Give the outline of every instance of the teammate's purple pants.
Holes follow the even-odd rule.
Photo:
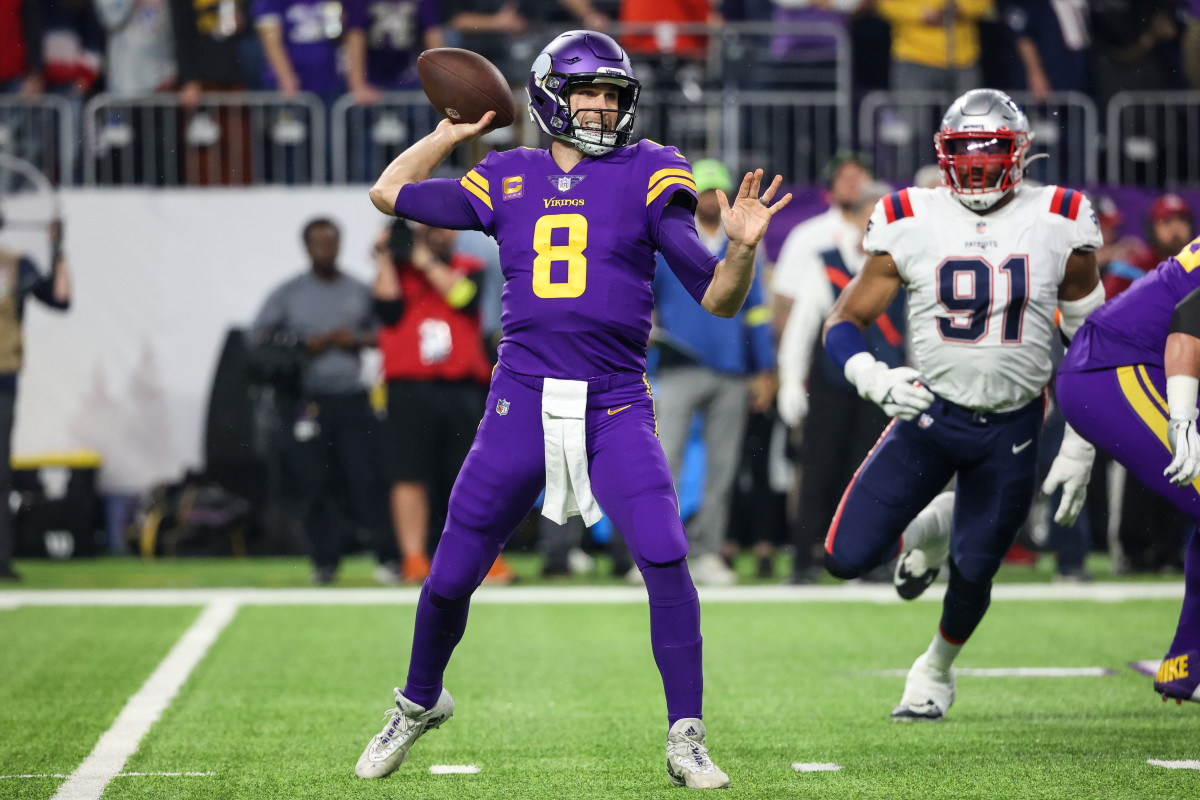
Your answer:
[[[1129,365],[1088,372],[1060,372],[1056,382],[1056,393],[1065,418],[1084,438],[1106,451],[1146,486],[1160,494],[1193,519],[1200,522],[1200,486],[1175,487],[1162,474],[1172,457],[1167,436],[1169,413],[1166,402],[1165,374],[1162,368],[1148,365]],[[1185,556],[1185,595],[1178,627],[1167,657],[1200,648],[1200,537],[1193,533]]]
[[[654,408],[647,384],[641,374],[618,374],[589,380],[586,424],[589,471],[593,494],[627,544],[644,577],[649,597],[652,648],[663,679],[669,720],[701,716],[703,683],[698,598],[686,566],[687,544],[671,474],[655,432]],[[405,697],[427,708],[437,701],[446,665],[465,628],[469,599],[545,485],[544,439],[541,418],[541,380],[495,369],[484,415],[474,442],[451,493],[446,526],[419,601]]]

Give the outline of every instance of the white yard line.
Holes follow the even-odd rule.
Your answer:
[[[794,763],[791,765],[792,769],[798,772],[833,772],[842,770],[842,766],[838,764],[829,762],[814,762],[810,763]]]
[[[300,588],[294,589],[218,588],[208,589],[21,590],[0,590],[0,608],[24,606],[160,606],[205,605],[218,601],[240,605],[385,605],[414,606],[419,596],[418,588]],[[866,602],[886,604],[902,603],[890,584],[848,584],[821,586],[795,586],[699,587],[700,599],[706,603],[749,603]],[[1000,584],[993,586],[992,599],[1000,601],[1065,601],[1120,602],[1132,600],[1181,599],[1184,585],[1180,582],[1061,584]],[[472,596],[472,605],[544,604],[577,605],[646,603],[645,588],[610,586],[588,587],[517,587],[482,587]],[[917,602],[940,602],[945,587],[939,584],[930,588]]]
[[[216,776],[217,772],[122,772],[113,777],[209,777]],[[21,774],[19,775],[0,775],[0,780],[11,779],[39,779],[48,778],[63,779],[71,776],[63,774]]]
[[[1169,769],[1177,769],[1200,770],[1200,761],[1196,760],[1183,760],[1175,761],[1150,759],[1147,763],[1152,765]]]
[[[454,774],[475,774],[481,771],[480,767],[473,765],[431,765],[429,769],[430,773],[437,775]]]
[[[128,759],[137,749],[142,739],[170,704],[192,671],[237,612],[237,603],[224,599],[216,599],[208,604],[134,696],[126,704],[110,728],[103,734],[90,754],[70,776],[54,796],[53,800],[98,800],[109,782],[121,773]]]
[[[1043,677],[1054,678],[1099,677],[1115,675],[1117,670],[1103,667],[1023,667],[1001,668],[970,668],[956,667],[956,674],[960,676],[989,677]],[[852,674],[880,677],[906,677],[909,670],[874,670],[856,672]]]

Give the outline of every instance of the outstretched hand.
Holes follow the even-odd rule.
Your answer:
[[[758,169],[744,176],[732,205],[723,191],[718,188],[717,193],[724,230],[729,240],[752,248],[762,239],[773,216],[791,202],[792,196],[789,192],[771,206],[771,202],[782,183],[782,177],[777,174],[766,191],[759,195],[764,170]]]
[[[453,123],[448,118],[441,121],[435,130],[444,136],[448,137],[456,145],[477,138],[483,134],[494,119],[497,114],[493,111],[487,111],[477,123]]]

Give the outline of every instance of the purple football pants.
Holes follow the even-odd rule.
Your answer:
[[[1200,486],[1176,487],[1162,474],[1172,458],[1167,436],[1169,413],[1166,402],[1165,373],[1161,367],[1138,364],[1094,371],[1059,373],[1056,383],[1057,398],[1068,423],[1086,439],[1107,452],[1147,487],[1157,492],[1193,519],[1200,522]],[[1185,555],[1185,595],[1177,630],[1167,657],[1200,648],[1200,537],[1193,532]]]
[[[663,679],[669,720],[701,716],[702,672],[698,598],[686,566],[687,542],[671,474],[655,432],[654,404],[645,380],[640,374],[618,374],[589,381],[586,418],[587,450],[592,491],[607,516],[624,537],[646,583],[650,607],[652,648]],[[465,629],[469,600],[518,524],[525,518],[546,483],[540,379],[515,375],[498,366],[494,372],[483,419],[451,494],[446,525],[419,601],[405,697],[428,708],[438,699],[447,662]]]

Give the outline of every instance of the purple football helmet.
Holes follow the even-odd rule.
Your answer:
[[[590,156],[600,156],[629,143],[640,89],[627,54],[611,37],[598,32],[578,30],[562,34],[549,43],[533,63],[527,88],[529,98],[528,107],[531,118],[546,133],[575,147]],[[610,84],[618,87],[618,105],[614,130],[589,130],[581,128],[571,113],[568,100],[571,89],[582,84]]]

